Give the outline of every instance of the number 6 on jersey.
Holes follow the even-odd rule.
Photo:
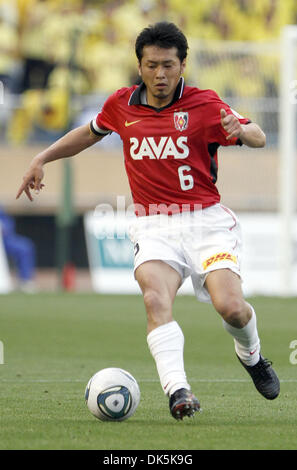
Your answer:
[[[191,171],[191,167],[188,165],[183,165],[178,168],[178,172],[180,183],[181,188],[184,192],[185,191],[192,189],[194,186],[194,180],[192,175],[187,173],[190,171]]]

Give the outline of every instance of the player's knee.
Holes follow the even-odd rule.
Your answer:
[[[143,296],[145,305],[148,311],[155,312],[159,312],[167,309],[169,300],[167,295],[154,288],[149,288],[144,292]]]
[[[147,314],[149,324],[151,328],[155,328],[171,320],[171,305],[169,297],[166,294],[154,289],[147,289],[143,296]]]
[[[217,304],[216,309],[227,323],[234,327],[239,328],[244,327],[248,320],[247,315],[246,305],[244,301],[236,297],[228,297],[230,298],[224,299]]]

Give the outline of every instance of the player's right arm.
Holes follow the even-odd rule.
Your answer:
[[[102,139],[104,135],[100,136],[93,133],[90,128],[89,124],[79,127],[69,132],[46,149],[44,150],[33,158],[28,169],[23,178],[23,182],[19,188],[16,197],[17,199],[24,192],[32,202],[33,198],[30,190],[34,190],[37,194],[44,186],[41,182],[43,178],[44,174],[43,168],[44,164],[60,159],[70,157],[76,155],[85,149],[91,146]]]

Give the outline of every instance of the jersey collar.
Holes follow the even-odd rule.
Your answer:
[[[169,104],[161,108],[156,108],[147,104],[144,104],[142,99],[143,93],[145,89],[146,88],[144,83],[143,82],[135,89],[131,95],[129,100],[128,105],[142,105],[153,109],[159,112],[169,107],[182,97],[185,85],[183,76],[181,77],[174,94],[173,99]]]

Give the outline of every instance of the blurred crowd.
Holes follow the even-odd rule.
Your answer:
[[[81,96],[101,93],[105,96],[122,86],[128,86],[138,82],[134,44],[137,34],[146,26],[156,21],[165,20],[172,21],[182,28],[188,37],[203,40],[211,39],[264,41],[278,38],[283,25],[297,23],[297,0],[204,0],[183,2],[176,0],[0,0],[0,78],[6,92],[20,97],[19,103],[14,105],[12,125],[8,126],[7,135],[11,141],[21,141],[26,138],[33,121],[37,121],[41,128],[58,132],[66,129],[69,122],[69,108],[68,103],[72,96]]]

